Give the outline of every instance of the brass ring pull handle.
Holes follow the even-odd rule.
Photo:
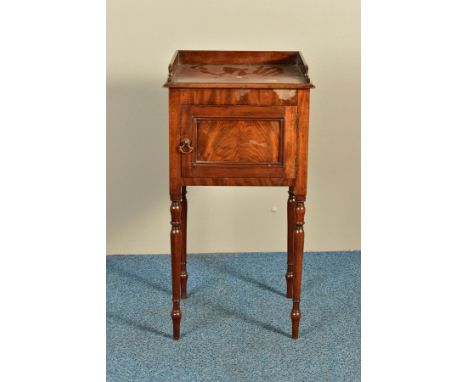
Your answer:
[[[190,139],[186,138],[182,139],[180,144],[179,147],[179,151],[183,154],[188,154],[192,152],[193,150],[193,146],[191,146],[191,142]]]

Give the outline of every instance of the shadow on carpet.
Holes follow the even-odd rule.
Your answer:
[[[326,253],[308,253],[304,254],[301,305],[300,339],[295,341],[290,338],[291,325],[290,318],[292,300],[285,297],[286,253],[263,253],[215,255],[188,255],[188,298],[182,301],[181,341],[172,341],[170,256],[107,256],[107,378],[108,382],[173,381],[213,382],[228,381],[360,381],[360,252],[330,252]]]

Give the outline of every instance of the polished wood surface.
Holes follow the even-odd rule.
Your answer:
[[[197,151],[196,163],[214,163],[259,164],[278,164],[282,162],[282,152],[281,148],[282,134],[282,121],[278,119],[257,119],[253,120],[245,119],[216,119],[208,118],[197,120],[196,128],[197,142],[196,140]]]
[[[181,89],[181,104],[206,105],[245,105],[268,106],[293,106],[297,105],[297,89],[195,89],[185,90]]]
[[[180,339],[180,325],[181,315],[180,304],[181,282],[180,276],[181,272],[181,253],[182,243],[181,222],[182,210],[181,201],[177,200],[173,200],[171,204],[171,223],[172,227],[171,232],[171,256],[172,283],[173,299],[172,297],[173,307],[171,313],[173,324],[173,335],[174,339]]]
[[[296,208],[294,191],[293,187],[289,187],[289,195],[287,205],[287,271],[285,275],[287,288],[287,292],[286,294],[288,298],[292,298],[293,285],[294,267],[294,242],[295,220],[295,208]]]
[[[299,336],[299,323],[301,316],[300,305],[302,270],[303,255],[304,235],[303,225],[304,225],[305,206],[303,201],[297,200],[295,203],[295,229],[293,235],[294,266],[293,267],[293,307],[291,312],[292,326],[292,338],[296,340]]]
[[[280,186],[289,187],[289,196],[287,200],[287,235],[286,296],[292,299],[293,306],[291,311],[292,339],[299,338],[300,309],[305,207],[307,191],[308,138],[309,120],[309,94],[312,87],[308,77],[308,68],[300,52],[194,51],[176,51],[169,66],[168,78],[164,86],[169,87],[169,161],[171,216],[172,315],[174,340],[180,338],[181,307],[180,300],[187,298],[187,191],[186,186]]]
[[[180,274],[181,284],[181,298],[184,299],[187,297],[187,287],[188,277],[186,265],[187,245],[187,220],[188,210],[187,212],[188,205],[186,196],[187,192],[185,186],[183,186],[182,191],[182,200],[181,205],[182,209],[181,220],[182,240],[181,247],[181,270]]]
[[[225,64],[251,64],[255,65],[282,64],[295,64],[303,60],[300,52],[292,51],[234,51],[212,50],[180,50],[175,53],[171,64],[173,65],[175,61],[179,60],[179,63],[186,64],[216,64],[220,65]]]
[[[169,76],[165,86],[170,87],[195,88],[199,87],[208,88],[242,88],[246,87],[269,88],[308,88],[313,87],[308,77],[307,66],[299,52],[253,52],[211,51],[178,51],[169,66]]]
[[[181,142],[189,142],[190,150],[183,151],[181,172],[183,177],[234,178],[244,177],[261,178],[293,178],[295,173],[296,119],[297,108],[292,106],[279,106],[265,107],[237,105],[214,106],[202,105],[180,105],[181,118],[180,122]]]
[[[218,178],[214,177],[208,178],[195,178],[185,177],[184,180],[184,184],[188,186],[258,186],[262,187],[281,186],[290,186],[294,184],[294,179],[278,178],[253,178],[255,177],[247,178],[243,177],[235,178]]]
[[[254,65],[250,64],[224,65],[192,65],[180,65],[175,73],[172,80],[174,84],[185,83],[218,83],[222,84],[231,83],[246,83],[250,84],[261,83],[275,84],[279,83],[296,84],[304,84],[304,76],[297,65]]]

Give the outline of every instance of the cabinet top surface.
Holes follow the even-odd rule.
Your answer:
[[[296,88],[309,88],[314,87],[310,82],[308,75],[308,68],[300,52],[247,51],[176,51],[170,64],[168,78],[164,86],[172,88]]]

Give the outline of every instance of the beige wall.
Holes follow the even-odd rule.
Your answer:
[[[318,88],[312,90],[309,175],[309,187],[305,228],[306,236],[305,249],[311,251],[360,249],[360,6],[358,0],[207,0],[185,1],[131,0],[107,0],[107,69],[108,73],[107,106],[108,137],[107,154],[107,248],[109,254],[138,254],[169,253],[168,135],[167,90],[161,87],[166,77],[168,62],[176,49],[268,50],[301,50],[309,65],[309,75]],[[188,189],[189,209],[189,252],[283,251],[286,247],[286,188],[243,188],[199,187]]]

